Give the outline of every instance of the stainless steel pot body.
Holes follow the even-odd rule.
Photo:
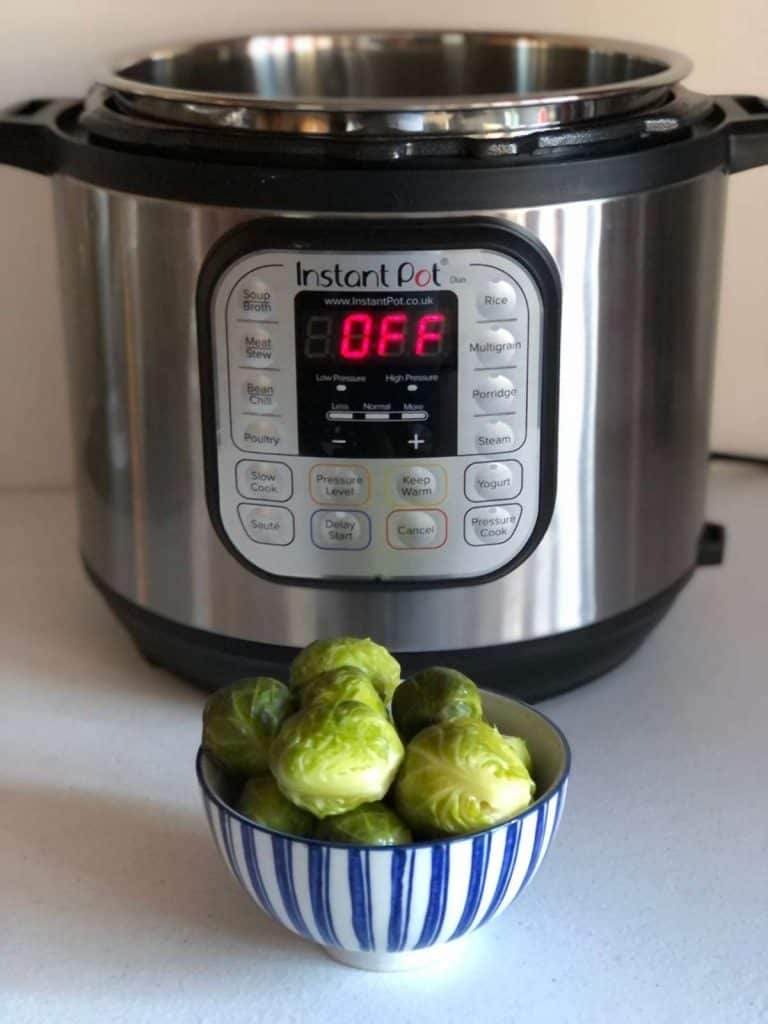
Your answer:
[[[693,567],[704,514],[710,399],[726,180],[720,169],[674,185],[610,199],[471,212],[522,228],[538,238],[553,257],[562,280],[562,312],[556,494],[553,518],[537,549],[516,569],[492,581],[445,587],[316,587],[266,581],[232,557],[213,528],[206,503],[195,299],[199,272],[211,248],[234,226],[266,216],[313,216],[304,212],[227,208],[155,199],[103,189],[59,174],[54,182],[78,464],[82,554],[90,570],[113,591],[167,619],[226,637],[290,647],[302,646],[321,634],[371,634],[396,651],[452,650],[513,643],[578,629],[634,607],[679,582]],[[465,210],[407,214],[447,224]]]

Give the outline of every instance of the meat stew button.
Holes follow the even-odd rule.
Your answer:
[[[465,514],[464,530],[467,543],[474,546],[480,546],[501,544],[507,542],[514,534],[518,525],[522,511],[522,507],[518,503],[504,506],[487,506],[471,509]]]
[[[396,510],[387,516],[387,541],[390,547],[398,549],[424,549],[439,548],[445,543],[447,531],[447,520],[445,514],[438,510]]]

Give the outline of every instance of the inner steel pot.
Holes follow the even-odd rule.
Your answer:
[[[489,136],[613,116],[655,106],[692,68],[688,59],[678,53],[638,44],[583,37],[520,33],[413,32],[409,33],[343,33],[260,35],[163,50],[121,63],[101,80],[122,110],[170,122],[277,132],[324,134],[457,133]]]

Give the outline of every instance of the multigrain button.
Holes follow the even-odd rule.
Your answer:
[[[439,504],[444,500],[446,491],[446,481],[445,470],[440,466],[422,466],[404,467],[395,471],[394,480],[394,490],[398,500],[415,505],[426,505]]]
[[[313,543],[320,548],[329,549],[362,550],[370,545],[371,535],[371,525],[369,517],[365,513],[346,510],[319,510],[313,513],[311,520],[311,534]]]
[[[289,467],[283,463],[262,461],[241,460],[237,465],[236,474],[237,487],[240,494],[247,498],[259,500],[283,502],[291,499],[293,491],[292,473]]]
[[[501,418],[497,419],[478,420],[475,435],[475,452],[488,454],[513,450],[515,446],[515,431],[510,420]]]
[[[507,542],[513,535],[518,525],[522,511],[520,504],[514,504],[505,506],[495,506],[470,509],[465,515],[464,528],[465,539],[468,544],[475,546],[495,545]]]
[[[440,547],[445,543],[447,531],[447,519],[440,510],[395,510],[387,518],[387,541],[390,547],[398,549],[427,549]]]
[[[282,546],[290,545],[294,538],[294,517],[288,509],[281,507],[274,507],[244,504],[239,504],[238,513],[245,532],[252,541],[262,544]]]
[[[274,338],[268,329],[257,324],[240,324],[231,336],[235,351],[235,359],[239,364],[253,366],[272,366],[276,359]]]
[[[310,494],[314,501],[320,504],[342,504],[361,505],[367,503],[369,496],[369,473],[364,467],[352,465],[318,464],[310,469]]]
[[[274,414],[278,409],[278,390],[277,379],[280,374],[270,373],[244,375],[242,379],[242,386],[243,408],[258,412]]]
[[[266,452],[279,450],[283,439],[282,432],[279,423],[276,419],[253,419],[244,421],[238,432],[235,433],[235,441],[242,448],[249,451],[255,451]]]
[[[513,311],[516,303],[516,290],[512,282],[501,278],[487,280],[478,287],[477,293],[476,304],[481,319],[486,321],[501,320],[514,315]]]
[[[488,327],[483,330],[478,328],[479,333],[477,337],[470,339],[468,346],[469,352],[477,365],[484,366],[503,367],[512,366],[520,356],[522,348],[522,342],[516,338],[512,331],[501,327]]]
[[[471,501],[495,501],[516,498],[522,488],[522,465],[515,460],[503,462],[491,462],[473,463],[466,469],[464,485],[466,497]]]
[[[472,396],[478,409],[486,413],[507,413],[512,411],[516,404],[518,396],[518,389],[516,383],[508,376],[502,373],[476,373],[473,378],[472,387]]]

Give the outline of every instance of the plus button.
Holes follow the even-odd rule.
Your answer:
[[[418,432],[417,432],[406,442],[416,451],[418,451],[419,447],[427,442],[420,436]]]

